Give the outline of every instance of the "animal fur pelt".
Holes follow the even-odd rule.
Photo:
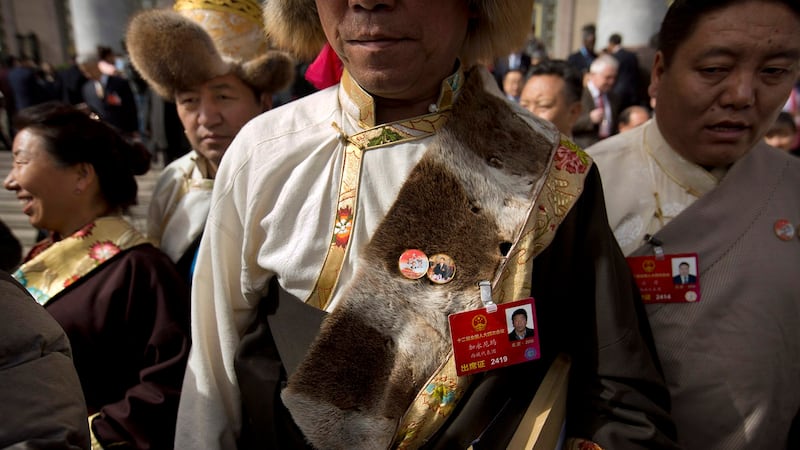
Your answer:
[[[471,9],[477,13],[470,26],[467,37],[460,53],[461,60],[465,67],[469,67],[478,62],[491,62],[496,55],[506,55],[518,50],[523,44],[530,29],[534,0],[470,0],[469,4]],[[319,20],[315,0],[269,0],[264,7],[264,20],[268,36],[278,48],[286,49],[300,59],[312,60],[322,48],[327,40]]]
[[[470,73],[448,122],[404,184],[394,204],[372,238],[340,305],[327,317],[304,362],[291,377],[281,397],[303,433],[315,448],[330,450],[387,448],[393,439],[399,421],[416,394],[450,352],[448,314],[480,307],[479,280],[492,280],[502,259],[501,244],[514,241],[525,221],[535,188],[559,142],[556,133],[546,138],[515,114],[504,100],[484,91],[479,73]],[[427,279],[407,280],[398,271],[398,257],[409,248],[420,249],[428,254],[447,253],[456,261],[456,276],[449,284],[435,285]]]
[[[272,93],[280,91],[291,83],[294,77],[294,60],[289,54],[278,51],[267,51],[248,60],[243,60],[237,55],[227,55],[220,51],[213,39],[205,29],[197,23],[172,10],[153,9],[140,12],[131,19],[126,32],[126,44],[132,64],[158,95],[173,102],[176,92],[194,87],[215,77],[233,73],[260,93]]]

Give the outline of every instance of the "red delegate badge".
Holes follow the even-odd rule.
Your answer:
[[[664,255],[662,259],[655,256],[627,257],[627,261],[640,290],[643,303],[692,303],[700,300],[700,283],[698,271],[698,259],[696,253]]]
[[[488,312],[485,308],[449,315],[449,321],[455,361],[458,376],[472,374],[520,363],[540,359],[540,348],[534,301],[532,297],[523,300],[497,305],[496,312]]]

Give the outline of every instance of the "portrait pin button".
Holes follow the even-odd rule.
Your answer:
[[[429,259],[425,253],[417,249],[410,249],[403,252],[400,257],[398,263],[399,270],[403,276],[409,279],[418,279],[424,276],[428,273],[429,265]]]
[[[793,239],[795,235],[795,228],[793,224],[789,221],[785,219],[780,219],[775,222],[774,227],[774,232],[778,238],[784,241],[789,241]]]
[[[456,265],[453,259],[449,255],[441,253],[433,255],[430,259],[427,275],[431,281],[437,284],[444,284],[449,282],[454,278],[456,270]]]

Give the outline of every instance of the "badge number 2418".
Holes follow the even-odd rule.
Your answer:
[[[533,360],[540,359],[540,349],[534,302],[533,297],[513,302],[497,305],[497,311],[489,313],[485,308],[449,315],[449,322],[456,366],[458,376],[472,374]]]

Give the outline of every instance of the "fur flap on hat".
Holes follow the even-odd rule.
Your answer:
[[[134,16],[128,26],[126,33],[126,43],[132,64],[156,93],[168,100],[173,100],[177,91],[185,90],[218,76],[234,73],[259,92],[275,93],[289,85],[294,77],[294,61],[288,54],[276,51],[269,51],[248,61],[236,61],[221,54],[210,35],[197,23],[171,10],[152,9],[144,11]]]
[[[477,63],[491,62],[495,57],[509,54],[521,47],[530,29],[534,0],[468,0],[471,9],[477,12],[478,16],[471,24],[460,55],[463,64],[468,67]],[[290,51],[301,59],[312,60],[322,48],[326,40],[318,15],[315,0],[269,0],[264,7],[264,19],[268,35],[277,47]]]

